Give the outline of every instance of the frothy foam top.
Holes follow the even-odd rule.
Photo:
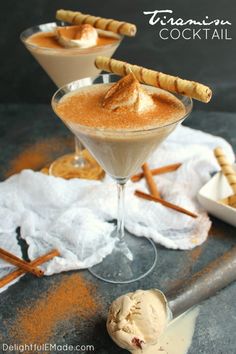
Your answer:
[[[66,47],[59,43],[58,38],[56,34],[57,29],[53,28],[51,29],[53,30],[49,31],[38,32],[30,36],[26,41],[29,44],[37,47],[37,49],[43,48],[56,49],[61,49],[62,51],[69,52],[69,53],[74,51],[77,49],[81,49],[77,46],[78,47]],[[113,36],[115,35],[110,36],[110,32],[101,31],[97,31],[98,36],[96,44],[89,48],[86,49],[89,51],[91,47],[91,50],[96,50],[97,46],[102,46],[113,45],[119,41],[119,37]],[[66,26],[69,27],[76,27],[74,26]],[[82,48],[85,49],[87,48]]]
[[[105,97],[112,84],[96,84],[91,86],[79,89],[71,93],[69,93],[62,98],[55,108],[57,113],[64,121],[68,121],[68,123],[78,124],[94,128],[109,129],[122,129],[126,130],[141,129],[147,129],[159,127],[175,122],[183,118],[186,113],[185,107],[181,101],[173,95],[166,91],[157,88],[140,85],[147,91],[154,103],[154,108],[140,112],[124,109],[111,110],[103,106]]]

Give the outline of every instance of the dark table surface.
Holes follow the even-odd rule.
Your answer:
[[[166,291],[199,270],[211,261],[236,244],[235,228],[211,217],[213,224],[208,240],[202,245],[190,251],[178,251],[169,250],[157,245],[158,257],[157,264],[153,272],[140,281],[126,285],[114,285],[105,283],[95,279],[87,270],[78,272],[97,286],[97,292],[102,303],[102,308],[97,317],[76,328],[73,321],[63,322],[49,342],[70,344],[85,343],[94,344],[95,352],[100,354],[121,353],[125,352],[117,347],[109,338],[105,329],[105,320],[108,307],[112,300],[121,294],[141,288],[147,289],[155,287]],[[73,140],[71,135],[59,120],[55,118],[49,105],[7,104],[9,105],[0,105],[0,167],[0,176],[2,180],[23,168],[39,169],[55,157],[73,149]],[[236,282],[200,305],[200,314],[198,318],[191,348],[188,353],[193,354],[205,353],[210,354],[232,354],[236,352],[236,338],[235,334],[236,322],[236,309],[235,302]],[[27,304],[31,303],[53,286],[64,278],[68,277],[72,272],[41,278],[40,280],[28,275],[0,295],[0,342],[13,344],[9,331],[9,325],[15,319],[17,312]],[[236,118],[234,113],[203,112],[195,111],[191,116],[186,125],[226,138],[236,149]]]
[[[214,94],[210,105],[203,106],[195,101],[195,105],[198,109],[236,112],[236,83],[235,79],[236,65],[236,48],[235,44],[236,32],[235,20],[236,4],[235,0],[220,1],[210,0],[198,0],[197,5],[195,0],[118,0],[105,0],[101,1],[93,0],[80,1],[72,0],[59,0],[55,1],[43,0],[34,0],[32,5],[32,0],[12,0],[3,2],[0,14],[0,44],[4,49],[1,54],[0,87],[1,102],[32,103],[48,103],[54,90],[54,85],[44,71],[25,49],[19,39],[20,33],[25,29],[34,25],[54,21],[56,10],[60,8],[74,10],[103,17],[118,19],[136,24],[138,30],[135,38],[125,38],[115,54],[115,58],[163,72],[207,84],[213,89]],[[226,26],[232,40],[203,40],[186,40],[182,39],[176,40],[163,40],[159,38],[160,25],[149,26],[149,18],[142,13],[145,11],[172,9],[174,18],[192,19],[203,20],[207,14],[211,20],[219,18],[232,22],[232,26]],[[206,26],[213,30],[215,26]]]

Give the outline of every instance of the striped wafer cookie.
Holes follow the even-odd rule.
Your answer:
[[[218,148],[214,149],[214,154],[223,173],[232,189],[233,193],[236,194],[236,173],[225,155],[223,151],[219,146]]]
[[[232,207],[236,208],[236,196],[235,194],[233,195],[223,199],[219,200],[220,203],[228,205]]]
[[[130,37],[135,36],[137,30],[135,25],[130,23],[118,21],[113,19],[108,19],[94,16],[73,11],[60,9],[56,13],[56,19],[62,21],[77,25],[82,24],[89,24],[96,28],[103,30],[110,31],[121,35],[130,36]]]
[[[121,76],[128,74],[131,70],[138,80],[142,83],[157,87],[173,92],[188,96],[195,99],[206,103],[209,102],[212,96],[212,92],[210,88],[200,83],[192,81],[184,80],[178,77],[173,76],[156,71],[145,68],[140,66],[134,65],[121,61],[102,56],[97,56],[95,63],[96,67],[100,69],[105,71],[114,73]]]

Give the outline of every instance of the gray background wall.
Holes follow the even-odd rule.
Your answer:
[[[135,39],[125,39],[115,55],[118,58],[169,73],[176,74],[183,77],[204,82],[212,87],[214,91],[214,97],[210,105],[196,104],[196,109],[227,111],[236,111],[236,26],[234,22],[236,12],[236,0],[219,1],[209,0],[93,0],[82,1],[76,0],[10,0],[1,4],[0,19],[0,38],[1,56],[0,85],[0,101],[6,103],[15,102],[48,103],[55,88],[53,84],[47,76],[26,50],[20,42],[19,37],[21,31],[30,26],[54,20],[55,11],[59,8],[65,8],[78,10],[96,15],[124,20],[135,23],[138,27],[138,32]],[[171,40],[163,41],[158,38],[157,30],[149,25],[146,17],[141,13],[145,10],[154,10],[157,9],[173,9],[176,17],[201,19],[207,15],[213,18],[222,18],[233,22],[231,33],[233,40],[229,41],[223,40],[195,40],[187,41],[181,40],[175,41]]]

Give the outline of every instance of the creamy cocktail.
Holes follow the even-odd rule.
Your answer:
[[[109,282],[118,283],[127,283],[141,278],[152,270],[156,261],[156,249],[152,242],[144,237],[135,238],[124,230],[124,187],[127,180],[147,159],[156,148],[190,112],[192,107],[190,99],[177,96],[160,89],[140,84],[133,73],[129,72],[124,78],[120,79],[115,75],[101,75],[95,79],[90,77],[90,82],[76,81],[60,89],[54,96],[52,102],[53,109],[74,134],[78,136],[87,148],[99,162],[105,170],[109,174],[116,180],[118,188],[118,217],[116,229],[112,235],[116,245],[111,253],[100,263],[89,270],[99,278]]]
[[[65,123],[81,140],[87,147],[103,167],[112,177],[120,179],[128,179],[146,161],[148,157],[175,127],[174,123],[183,117],[186,113],[184,104],[175,96],[163,90],[156,88],[141,85],[131,72],[116,84],[95,84],[86,88],[76,90],[63,97],[61,101],[55,109],[57,113]]]
[[[119,45],[122,37],[112,32],[95,29],[91,25],[73,26],[61,26],[64,24],[46,23],[29,29],[22,33],[22,38],[27,48],[58,87],[60,87],[72,81],[83,78],[98,75],[100,71],[94,65],[95,59],[99,53],[111,57]]]
[[[135,35],[136,29],[134,25],[109,19],[104,19],[71,11],[58,10],[56,14],[57,19],[66,22],[50,23],[43,24],[28,29],[21,34],[21,39],[26,47],[58,87],[60,87],[72,81],[83,78],[94,76],[99,74],[101,70],[94,66],[94,62],[97,55],[104,55],[111,57],[121,42],[123,35]],[[103,171],[94,160],[89,158],[88,153],[84,151],[82,146],[78,139],[75,139],[76,147],[75,154],[66,155],[52,163],[49,172],[54,175],[66,178],[71,178],[71,176],[85,178],[99,178],[103,175]]]

